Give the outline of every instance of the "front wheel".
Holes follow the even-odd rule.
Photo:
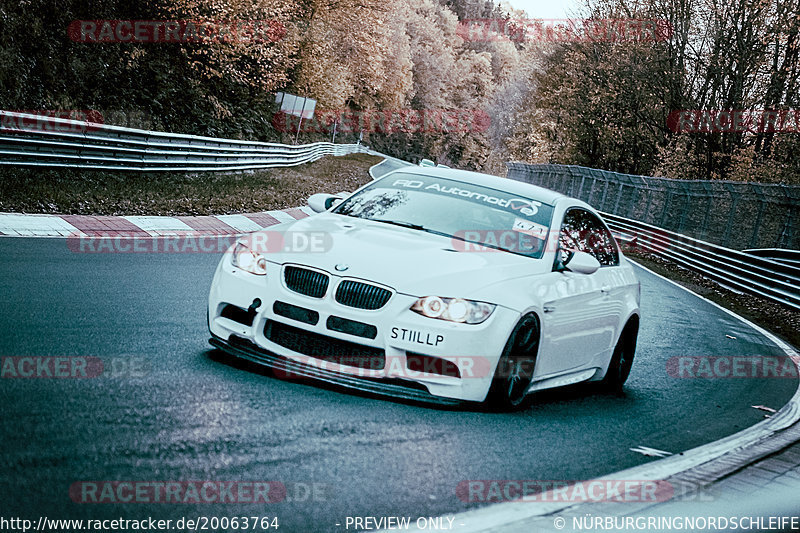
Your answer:
[[[622,332],[612,355],[606,374],[600,383],[601,387],[610,392],[620,392],[624,384],[628,379],[632,366],[637,343],[638,331],[638,324],[635,320],[631,320],[626,325]]]
[[[530,314],[522,318],[512,332],[507,342],[497,366],[496,371],[486,401],[491,408],[502,410],[514,410],[521,409],[527,406],[529,402],[527,391],[533,379],[536,358],[538,350],[540,335],[539,321],[536,315]]]

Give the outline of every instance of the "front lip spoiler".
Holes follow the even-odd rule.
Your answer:
[[[233,344],[213,335],[208,341],[211,345],[233,356],[301,377],[381,396],[418,402],[448,406],[456,406],[466,403],[462,400],[436,396],[429,392],[378,379],[360,378],[304,364],[273,353],[269,351],[259,347],[250,341],[242,338],[247,344],[241,343]]]

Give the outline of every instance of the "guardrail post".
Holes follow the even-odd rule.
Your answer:
[[[614,214],[619,214],[619,206],[623,193],[623,189],[624,185],[622,181],[620,179],[619,188],[618,186],[617,196],[613,211]]]
[[[754,191],[754,195],[758,197],[758,208],[755,222],[753,225],[753,230],[749,245],[750,248],[758,248],[758,237],[766,202],[764,197],[764,193],[759,185],[751,182],[750,187]]]
[[[594,170],[586,169],[585,172],[589,172],[591,176],[592,181],[590,185],[589,194],[588,198],[586,202],[593,205],[594,190],[596,182],[596,178]]]
[[[602,176],[607,179],[603,179],[604,188],[600,203],[600,209],[607,211],[606,207],[606,203],[607,195],[609,187],[609,180],[607,176]]]
[[[730,183],[724,183],[723,185],[729,193],[731,200],[731,206],[729,212],[724,234],[722,238],[722,245],[728,247],[729,245],[731,229],[736,211],[738,202],[738,195],[734,194],[735,191],[733,187]]]
[[[569,188],[568,188],[570,196],[574,196],[574,189],[575,185],[576,177],[573,167],[569,166],[567,174],[562,174],[562,186],[561,190],[566,192],[567,188],[565,182],[568,178],[569,182]]]
[[[706,240],[708,231],[708,222],[713,203],[714,197],[713,190],[707,182],[700,182],[706,192],[705,196],[706,200],[703,218],[700,228],[700,231],[698,237]]]
[[[792,248],[792,244],[794,240],[793,229],[793,223],[794,213],[797,209],[797,203],[792,201],[798,199],[792,197],[790,189],[784,186],[781,186],[781,190],[784,194],[786,201],[787,213],[779,239],[776,247],[781,248]]]
[[[682,182],[680,185],[683,190],[684,202],[683,208],[680,219],[678,225],[677,232],[683,233],[684,228],[687,215],[693,198],[690,193],[689,188],[689,184]]]

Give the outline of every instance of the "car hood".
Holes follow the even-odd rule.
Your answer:
[[[383,223],[328,213],[323,213],[296,221],[273,226],[264,232],[283,232],[284,249],[270,252],[267,260],[281,264],[290,263],[312,266],[339,276],[370,280],[393,288],[398,292],[416,296],[434,294],[446,297],[486,297],[485,288],[502,281],[549,272],[546,262],[506,252],[466,252],[457,250],[461,241],[424,232]],[[304,248],[303,242],[325,243],[315,251]],[[301,244],[293,249],[292,242]]]

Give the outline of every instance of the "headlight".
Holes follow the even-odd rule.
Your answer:
[[[243,242],[237,242],[234,248],[231,259],[232,265],[250,273],[257,275],[265,275],[267,262],[265,257],[251,249],[248,245]]]
[[[484,322],[492,313],[496,306],[492,304],[467,300],[459,298],[444,298],[436,296],[426,296],[416,301],[410,309],[415,312],[427,317],[455,322],[471,324],[478,324]]]

